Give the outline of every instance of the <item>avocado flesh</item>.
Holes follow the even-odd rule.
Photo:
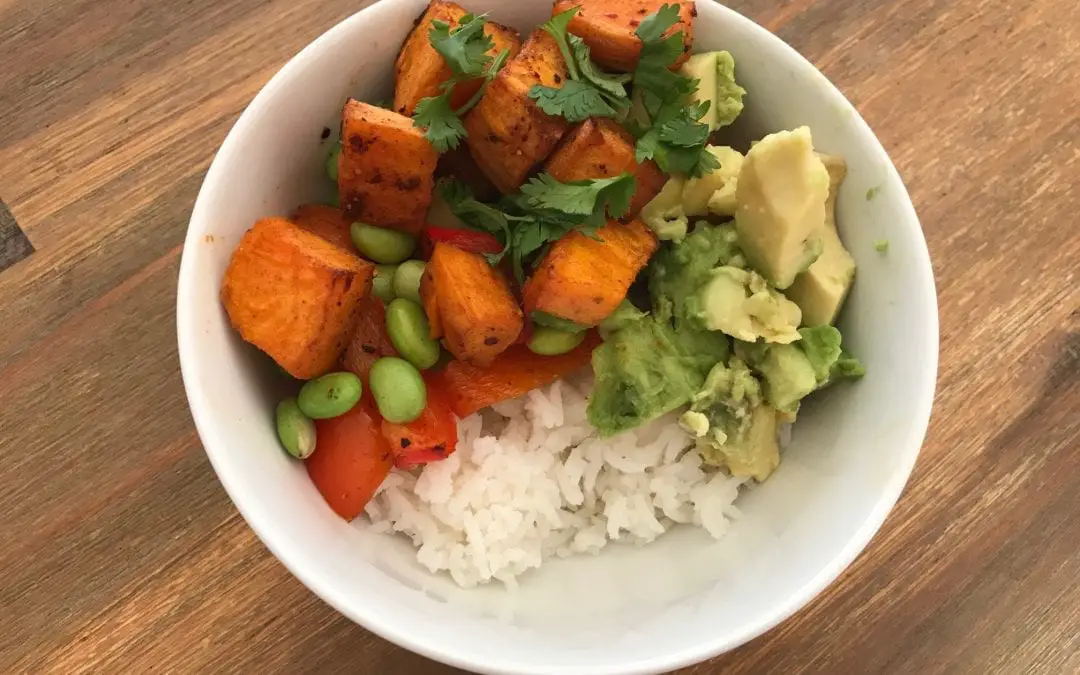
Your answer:
[[[767,136],[747,153],[737,180],[736,193],[737,202],[736,223],[740,244],[750,264],[778,289],[787,289],[794,281],[796,276],[810,267],[822,252],[825,221],[825,206],[829,191],[829,174],[821,160],[814,154],[810,130],[804,126],[792,131],[780,132]]]
[[[735,66],[734,60],[730,53],[725,51],[716,51],[692,55],[680,69],[680,74],[699,81],[698,89],[691,97],[691,103],[708,101],[710,105],[706,114],[700,121],[708,124],[710,131],[732,124],[744,108],[743,99],[746,91],[736,83],[734,70]]]
[[[785,294],[802,309],[804,326],[830,325],[834,323],[853,283],[856,267],[854,260],[841,241],[836,225],[836,203],[838,191],[846,175],[846,164],[841,157],[818,154],[828,172],[830,179],[829,195],[826,204],[825,226],[822,232],[822,254],[805,272],[798,275]]]

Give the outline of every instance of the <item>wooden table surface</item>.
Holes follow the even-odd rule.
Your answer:
[[[179,373],[174,326],[175,284],[187,218],[213,153],[244,106],[275,71],[307,42],[366,3],[350,0],[0,0],[0,200],[0,431],[0,672],[341,672],[441,674],[455,672],[375,638],[316,599],[259,544],[215,479],[189,417]],[[909,487],[877,538],[842,578],[800,614],[751,644],[684,673],[1080,673],[1080,144],[1080,18],[1072,0],[741,0],[730,4],[774,31],[814,61],[853,101],[882,139],[910,188],[930,245],[940,295],[942,352],[938,394],[927,440]]]

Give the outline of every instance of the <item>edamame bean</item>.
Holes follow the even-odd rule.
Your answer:
[[[418,260],[409,260],[400,264],[395,271],[393,279],[393,289],[396,297],[409,299],[418,303],[421,302],[419,289],[421,280],[426,268],[426,264]]]
[[[388,336],[397,352],[414,366],[422,370],[432,367],[438,362],[441,351],[438,342],[430,338],[430,326],[423,309],[417,302],[403,298],[395,298],[388,306],[386,312],[386,324]]]
[[[393,283],[397,265],[377,265],[372,287],[373,294],[385,303],[388,303],[395,298],[394,283]]]
[[[369,375],[369,385],[379,411],[383,418],[391,423],[406,424],[415,420],[422,414],[427,404],[426,386],[418,370],[406,360],[394,357],[384,357],[379,359],[372,365]]]
[[[326,419],[340,416],[353,408],[360,399],[362,392],[362,383],[359,377],[350,372],[334,372],[304,383],[299,393],[297,403],[302,413],[313,419]]]
[[[279,440],[290,455],[300,459],[305,459],[313,453],[316,447],[316,429],[313,421],[302,412],[295,398],[287,398],[279,403],[276,410],[276,427]]]
[[[340,143],[337,143],[328,156],[326,162],[326,171],[328,176],[333,182],[337,183],[338,179],[338,169],[339,159],[342,149]]]
[[[537,326],[534,330],[533,334],[528,343],[528,348],[533,352],[540,355],[554,356],[568,352],[578,346],[584,340],[585,332],[574,333],[541,326]]]
[[[350,231],[352,240],[357,249],[366,257],[378,263],[389,264],[399,263],[409,258],[415,248],[416,238],[407,233],[385,228],[376,227],[360,222],[353,222]]]

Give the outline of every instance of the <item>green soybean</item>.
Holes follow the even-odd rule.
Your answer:
[[[557,329],[568,332],[580,332],[588,330],[589,326],[578,324],[577,322],[550,314],[541,310],[535,310],[531,312],[530,317],[536,326],[542,326]]]
[[[396,265],[382,264],[376,266],[376,271],[373,280],[372,290],[373,294],[387,304],[395,298],[394,283],[394,277],[397,269]]]
[[[388,264],[396,264],[408,259],[415,249],[416,241],[415,237],[406,233],[386,228],[375,227],[361,222],[353,222],[350,231],[352,240],[357,249],[367,258],[377,263]]]
[[[537,326],[534,331],[528,343],[528,349],[537,354],[551,356],[562,354],[570,351],[583,342],[585,336],[585,332],[570,332],[541,326]]]
[[[326,171],[328,176],[333,182],[337,183],[338,179],[338,171],[339,159],[342,149],[340,143],[337,143],[333,148],[326,161]]]
[[[422,277],[427,266],[423,261],[415,260],[408,260],[398,265],[393,278],[393,289],[396,297],[409,299],[417,302],[421,302],[419,289]]]
[[[406,360],[394,357],[379,358],[372,366],[369,375],[369,385],[379,411],[383,418],[391,423],[404,424],[414,421],[422,414],[427,404],[426,386],[418,370]]]
[[[422,307],[415,301],[403,298],[395,298],[388,306],[386,312],[386,325],[388,335],[397,352],[414,366],[421,370],[430,368],[438,362],[441,351],[438,342],[430,338],[430,326]]]
[[[291,456],[301,459],[305,459],[313,453],[316,447],[316,431],[314,422],[301,411],[296,398],[287,398],[279,403],[276,410],[276,427],[278,436],[281,443]]]
[[[340,416],[353,408],[360,399],[362,392],[362,383],[359,377],[350,372],[335,372],[320,377],[304,384],[299,393],[297,401],[300,410],[308,417],[315,419],[326,419]]]

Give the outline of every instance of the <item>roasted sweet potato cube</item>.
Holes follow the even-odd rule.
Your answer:
[[[626,295],[629,288],[656,248],[657,242],[651,230],[638,219],[627,224],[611,221],[596,232],[594,238],[575,231],[565,236],[553,245],[524,287],[524,301],[526,312],[538,310],[588,326],[596,325],[613,312]]]
[[[611,119],[595,118],[585,121],[573,130],[549,159],[545,168],[550,175],[561,182],[612,177],[627,172],[632,173],[636,180],[636,190],[627,217],[633,217],[660,192],[668,179],[652,159],[640,164],[636,161],[633,137],[620,125]]]
[[[669,30],[668,35],[681,30],[684,35],[684,50],[675,65],[680,65],[690,57],[693,32],[693,19],[697,14],[694,0],[558,0],[554,3],[553,16],[576,7],[580,8],[569,24],[569,31],[582,38],[589,47],[592,60],[606,68],[617,71],[630,72],[635,69],[640,55],[641,42],[635,33],[642,20],[655,13],[665,4],[679,4],[680,21]]]
[[[351,253],[355,253],[355,248],[351,239],[350,229],[351,223],[339,208],[320,204],[304,204],[297,208],[290,219],[303,229],[319,236]]]
[[[385,317],[386,310],[381,300],[369,293],[359,304],[358,315],[354,328],[350,334],[348,344],[341,362],[343,368],[355,374],[366,382],[371,367],[378,358],[398,355],[388,335]]]
[[[395,66],[395,83],[394,110],[405,115],[412,115],[418,102],[423,98],[436,96],[441,93],[441,85],[452,77],[452,72],[441,56],[431,45],[429,35],[434,21],[439,20],[455,28],[467,11],[457,3],[433,0],[407,38],[397,58]],[[512,58],[521,48],[520,36],[512,29],[487,20],[483,31],[493,40],[494,46],[488,53],[492,58],[505,49],[509,51]],[[451,105],[456,109],[469,101],[483,83],[483,79],[474,79],[456,84],[451,97]]]
[[[437,294],[429,265],[422,276],[419,291],[421,302],[429,323],[429,338],[436,340],[441,339],[443,335],[443,329]]]
[[[340,156],[338,177],[340,204],[347,217],[376,226],[400,230],[416,234],[422,229],[425,215],[432,198],[438,153],[410,118],[388,110],[351,99],[344,106],[342,124],[342,151]]]
[[[519,188],[531,172],[546,159],[569,129],[569,125],[562,117],[546,115],[527,94],[537,84],[558,88],[568,77],[566,65],[553,38],[542,30],[536,30],[527,39],[519,54],[506,65],[488,86],[482,99],[465,117],[464,125],[468,133],[467,144],[471,154],[481,169],[500,191],[510,194]]]
[[[455,357],[476,365],[486,365],[515,342],[523,326],[523,315],[504,277],[487,263],[480,254],[470,253],[444,243],[436,243],[427,268],[431,273],[431,284],[437,297],[437,311],[446,346]]]
[[[360,301],[369,291],[374,270],[372,265],[284,219],[268,218],[257,222],[244,236],[234,252],[223,281],[221,299],[232,324],[243,338],[271,356],[279,365],[296,378],[311,379],[331,371],[339,361],[355,325]]]

